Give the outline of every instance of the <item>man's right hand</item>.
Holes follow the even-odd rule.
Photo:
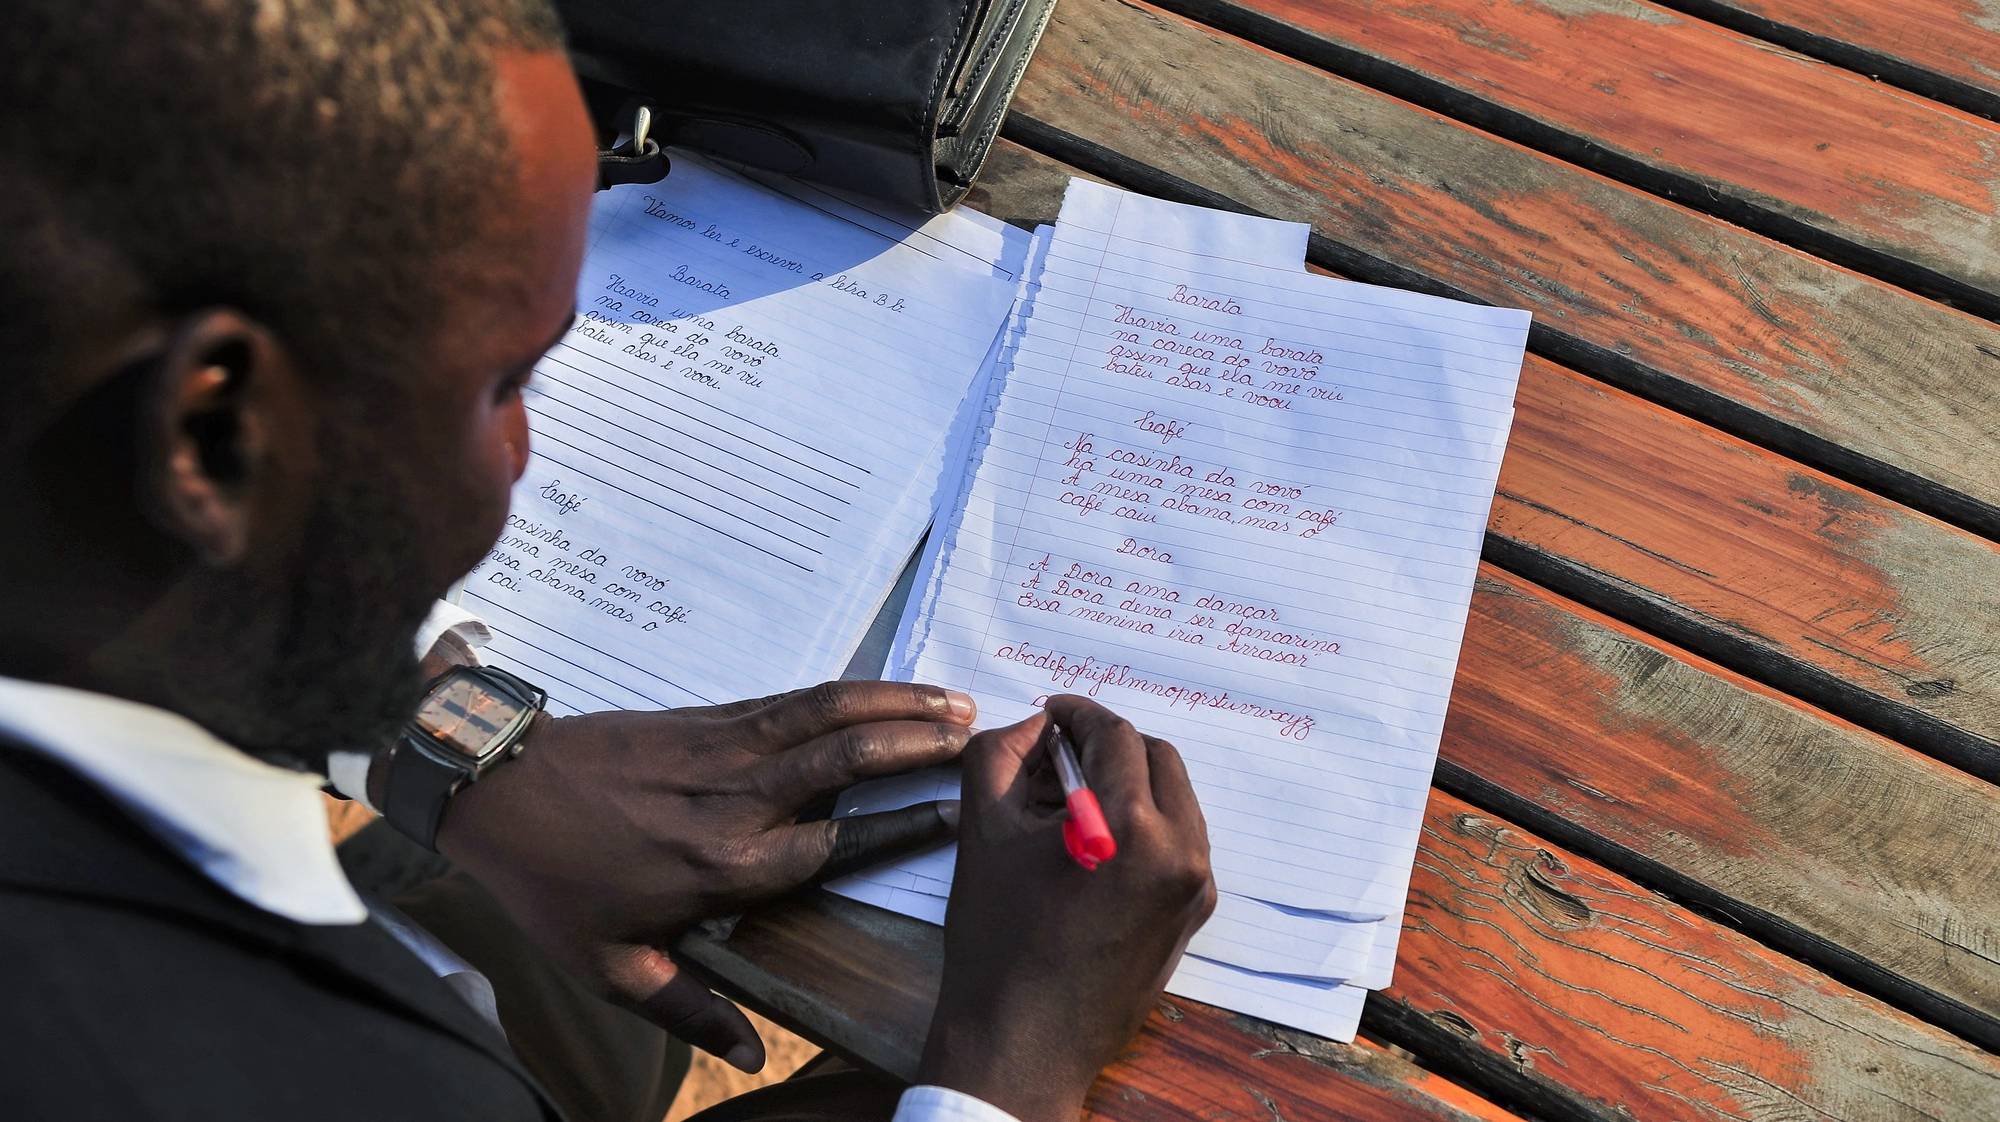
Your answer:
[[[1143,736],[1111,711],[1078,696],[1052,697],[1045,714],[977,736],[966,746],[959,851],[946,925],[943,985],[917,1080],[971,1094],[1028,1122],[1075,1119],[1097,1074],[1129,1040],[1154,1005],[1183,947],[1216,905],[1205,825],[1180,755],[1165,741]],[[1115,859],[1087,872],[1069,859],[1061,837],[1063,800],[1041,742],[1051,717],[1072,738],[1119,847]]]

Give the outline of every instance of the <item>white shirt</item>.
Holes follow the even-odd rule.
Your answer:
[[[338,864],[320,792],[323,777],[270,765],[226,744],[198,724],[166,710],[101,694],[0,677],[0,734],[62,762],[88,779],[162,842],[222,888],[255,907],[306,925],[351,925],[374,920],[406,946],[476,1010],[498,1026],[489,981],[442,944],[394,912],[371,913]],[[1011,1115],[976,1098],[940,1087],[916,1086],[903,1093],[894,1122],[1015,1122]],[[426,632],[432,640],[459,619]],[[350,794],[364,786],[350,775]]]

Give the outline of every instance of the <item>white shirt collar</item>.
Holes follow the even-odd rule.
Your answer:
[[[100,694],[0,677],[0,731],[84,774],[165,843],[225,889],[254,906],[304,924],[355,924],[369,915],[337,861],[320,792],[322,777],[273,766],[231,747],[188,719],[158,708]]]

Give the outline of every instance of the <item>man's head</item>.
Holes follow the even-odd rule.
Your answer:
[[[10,0],[0,7],[0,231],[0,472],[0,671],[105,690],[178,709],[252,752],[316,762],[328,749],[378,736],[407,708],[416,684],[410,638],[430,602],[493,543],[528,446],[518,385],[570,317],[594,167],[587,121],[544,0]]]

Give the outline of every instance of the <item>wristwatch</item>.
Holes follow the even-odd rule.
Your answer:
[[[431,681],[414,718],[406,724],[386,762],[384,817],[399,831],[433,852],[447,802],[457,792],[521,751],[526,733],[546,704],[546,692],[501,669],[485,666],[459,666]]]

